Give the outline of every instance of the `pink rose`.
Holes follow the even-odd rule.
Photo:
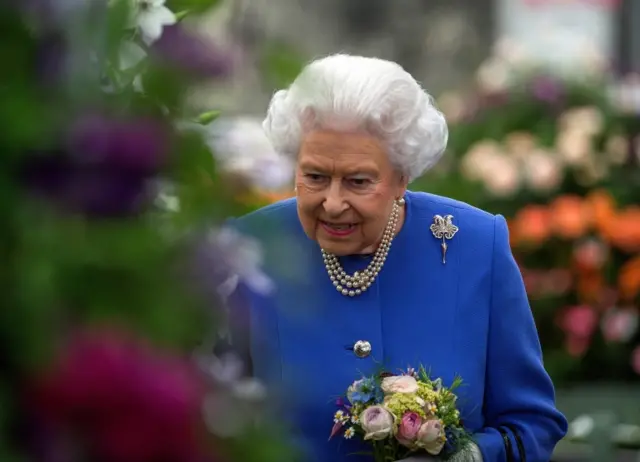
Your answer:
[[[441,421],[433,419],[434,420],[428,420],[422,424],[418,432],[417,437],[416,445],[421,448],[425,449],[429,454],[438,455],[442,450],[445,444],[444,429]]]
[[[401,444],[412,449],[422,424],[422,419],[416,412],[406,412],[403,416],[399,425],[396,437]]]
[[[415,393],[419,390],[418,383],[414,377],[404,375],[406,376],[393,376],[384,378],[381,384],[381,388],[385,394],[402,393]]]
[[[371,406],[362,412],[359,418],[361,427],[365,432],[364,440],[380,440],[384,439],[391,434],[393,427],[394,419],[391,413],[382,406]]]

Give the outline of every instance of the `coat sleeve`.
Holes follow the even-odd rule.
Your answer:
[[[508,229],[505,219],[498,215],[494,221],[494,234],[490,308],[485,391],[483,412],[485,419],[485,428],[474,436],[485,461],[498,462],[507,462],[506,446],[511,445],[514,460],[518,462],[549,462],[557,442],[567,433],[567,420],[555,407],[555,394],[552,382],[543,365],[540,342],[521,275],[510,248]],[[519,449],[524,452],[526,458],[519,459]]]

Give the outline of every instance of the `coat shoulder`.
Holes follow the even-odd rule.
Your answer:
[[[453,221],[462,231],[464,227],[464,234],[469,237],[486,242],[493,241],[497,216],[481,209],[466,203],[450,198],[422,192],[410,192],[410,199],[413,201],[415,213],[420,221],[426,220],[433,221],[433,217],[437,214],[442,215],[449,214],[453,216]]]
[[[255,232],[264,231],[274,226],[289,228],[293,230],[300,227],[297,215],[297,207],[295,198],[291,198],[279,201],[251,212],[234,220],[236,226],[245,231]]]

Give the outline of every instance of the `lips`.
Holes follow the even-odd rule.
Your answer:
[[[356,228],[356,224],[352,223],[335,223],[320,221],[321,227],[329,234],[333,236],[340,236],[338,237],[346,236],[352,233]]]

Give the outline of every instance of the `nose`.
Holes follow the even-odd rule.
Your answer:
[[[330,217],[337,217],[347,210],[349,206],[345,200],[342,189],[341,182],[339,181],[333,181],[327,191],[323,204],[326,214]]]

